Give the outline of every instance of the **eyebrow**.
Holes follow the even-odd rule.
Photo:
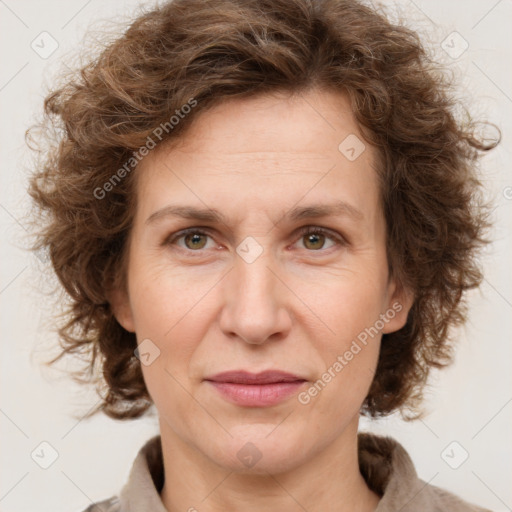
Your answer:
[[[292,221],[331,216],[346,216],[355,220],[361,220],[365,217],[362,212],[351,204],[341,200],[330,204],[316,204],[305,206],[297,206],[283,216],[284,218]],[[192,220],[207,222],[215,222],[227,224],[227,218],[216,209],[210,209],[206,208],[202,209],[189,206],[173,205],[169,205],[156,211],[149,216],[145,222],[147,224],[153,223],[163,218],[171,216]]]

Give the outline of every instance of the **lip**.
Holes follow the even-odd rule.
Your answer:
[[[290,373],[278,370],[268,370],[255,374],[244,371],[230,371],[217,374],[211,377],[208,377],[204,380],[211,385],[222,395],[224,399],[241,406],[252,407],[267,407],[278,404],[296,393],[305,383],[306,379]]]

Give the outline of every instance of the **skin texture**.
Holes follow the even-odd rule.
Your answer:
[[[149,338],[161,354],[142,370],[146,384],[159,413],[166,481],[161,496],[167,510],[294,510],[375,510],[379,497],[369,490],[358,470],[357,432],[360,407],[370,386],[377,363],[381,334],[374,336],[306,406],[295,395],[272,407],[242,407],[226,401],[204,378],[223,371],[280,369],[306,378],[303,391],[320,378],[361,333],[398,302],[402,309],[383,326],[382,334],[402,328],[413,299],[389,277],[385,245],[385,229],[375,169],[376,152],[367,144],[361,156],[350,162],[337,147],[350,134],[360,135],[347,99],[340,93],[315,90],[293,97],[281,94],[228,101],[201,115],[176,147],[162,146],[150,153],[138,167],[137,209],[130,237],[126,294],[118,290],[112,300],[117,319],[124,328],[137,334],[138,343]],[[361,213],[360,218],[346,214],[291,220],[285,217],[293,208],[344,200]],[[226,217],[224,222],[196,221],[165,215],[146,223],[151,214],[171,204],[216,209]],[[250,235],[264,251],[250,264],[237,254],[236,248]],[[245,466],[236,454],[250,441],[262,458],[252,467]],[[297,232],[303,226],[321,226],[333,232],[315,239]],[[173,241],[171,235],[192,226],[205,235],[195,239],[181,237]]]

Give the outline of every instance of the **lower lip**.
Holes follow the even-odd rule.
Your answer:
[[[254,407],[266,407],[278,404],[293,395],[296,394],[300,387],[304,385],[305,381],[284,382],[264,384],[241,384],[211,381],[206,381],[214,386],[221,395],[226,399],[231,402],[241,406]]]

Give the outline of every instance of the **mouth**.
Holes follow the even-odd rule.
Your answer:
[[[269,370],[255,374],[244,371],[231,371],[220,373],[203,379],[208,383],[226,400],[239,406],[252,407],[267,407],[278,404],[295,394],[304,384],[307,380],[299,376],[286,372],[278,370]]]

